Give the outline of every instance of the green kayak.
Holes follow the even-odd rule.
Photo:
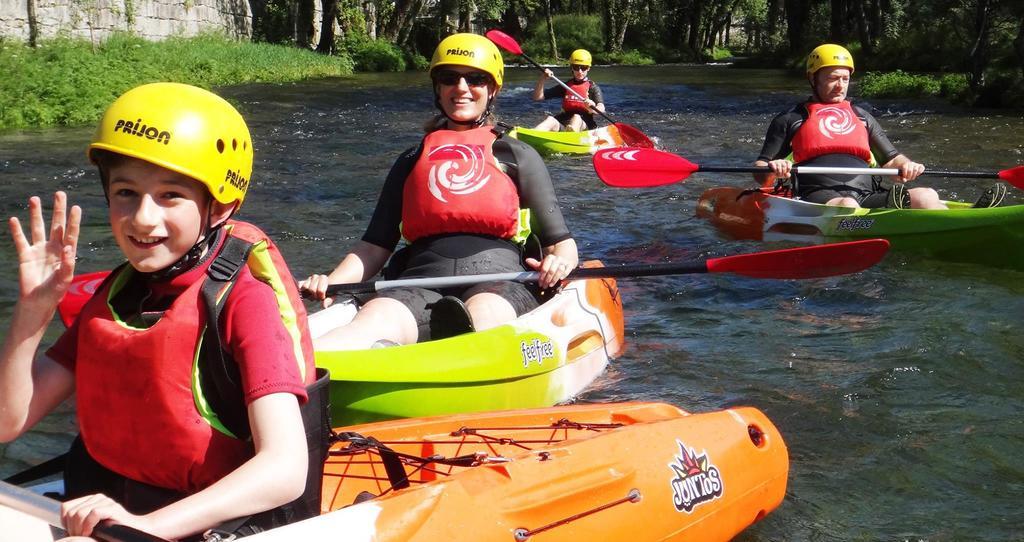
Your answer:
[[[316,351],[316,363],[331,372],[332,424],[343,425],[378,420],[507,409],[551,406],[572,399],[603,372],[610,359],[616,357],[624,347],[622,306],[614,279],[574,280],[541,306],[509,323],[491,329],[440,340],[409,345],[356,351]],[[310,315],[310,328],[314,336],[351,320],[357,310],[352,304],[337,304],[327,309]]]
[[[974,209],[968,202],[946,202],[949,210],[844,208],[819,204],[773,195],[764,190],[748,190],[730,187],[720,187],[705,191],[698,201],[697,215],[711,221],[716,227],[735,238],[763,240],[787,240],[821,243],[870,238],[884,238],[889,240],[893,249],[924,254],[942,260],[973,263],[1024,270],[1024,205]]]
[[[558,154],[574,154],[578,155],[593,154],[598,150],[623,146],[623,141],[616,126],[610,125],[592,130],[579,132],[565,131],[556,132],[535,130],[526,128],[518,127],[509,132],[510,137],[515,137],[537,149],[543,155]]]

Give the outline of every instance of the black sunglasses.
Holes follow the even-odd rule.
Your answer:
[[[573,64],[575,65],[571,65],[571,69],[573,70],[580,71],[586,71],[590,69],[590,66],[578,65]]]
[[[435,73],[434,80],[439,83],[446,86],[453,86],[458,85],[461,79],[465,79],[468,86],[473,87],[480,87],[485,86],[493,80],[489,74],[481,72],[460,73],[452,70],[442,70]]]

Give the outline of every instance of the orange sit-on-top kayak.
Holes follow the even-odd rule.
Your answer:
[[[776,508],[784,498],[789,463],[783,439],[771,421],[758,410],[746,407],[693,415],[665,403],[628,403],[604,405],[582,405],[392,421],[347,427],[331,450],[324,478],[322,516],[249,537],[254,542],[305,540],[343,540],[347,542],[450,541],[587,541],[728,540]]]

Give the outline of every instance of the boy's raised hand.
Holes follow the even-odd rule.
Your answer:
[[[40,198],[34,196],[29,199],[29,232],[31,239],[27,239],[18,218],[10,217],[9,223],[12,239],[18,255],[20,283],[19,301],[38,303],[47,310],[55,308],[67,290],[73,278],[81,217],[81,207],[73,206],[68,213],[66,193],[59,191],[54,194],[54,203],[48,239]]]

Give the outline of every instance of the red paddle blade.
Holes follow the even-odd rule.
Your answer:
[[[109,275],[110,271],[99,271],[75,276],[68,290],[58,305],[58,312],[65,327],[70,326],[81,310],[84,305],[90,298],[105,278]]]
[[[1018,166],[1011,169],[1003,170],[998,173],[999,178],[1006,181],[1019,189],[1024,189],[1024,166]]]
[[[655,148],[655,144],[651,139],[638,129],[627,124],[621,123],[614,123],[626,146],[651,149]]]
[[[755,278],[790,279],[804,279],[825,277],[859,272],[879,262],[889,250],[889,242],[884,239],[869,239],[857,241],[810,246],[710,259],[706,262],[708,272],[727,272]]]
[[[655,149],[639,148],[602,149],[593,155],[593,163],[597,176],[609,186],[629,188],[661,186],[681,181],[700,168],[699,166],[677,155]]]
[[[520,46],[516,40],[502,31],[495,29],[493,29],[486,32],[485,36],[499,47],[515,55],[522,55],[523,52]]]

